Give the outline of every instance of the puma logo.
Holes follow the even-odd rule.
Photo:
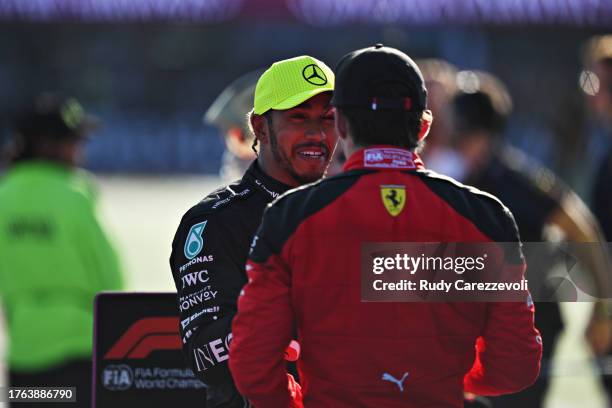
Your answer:
[[[393,376],[385,372],[382,376],[382,380],[384,381],[388,381],[396,384],[401,392],[403,392],[404,388],[403,389],[403,384],[405,380],[409,375],[409,373],[405,372],[400,381]]]

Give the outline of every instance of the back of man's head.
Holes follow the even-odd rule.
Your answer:
[[[65,147],[77,146],[86,139],[94,129],[98,127],[99,121],[94,117],[86,113],[76,99],[63,97],[49,93],[44,93],[37,96],[31,105],[25,108],[15,117],[13,125],[13,133],[8,155],[10,161],[17,161],[33,159],[43,159],[65,161],[72,161],[73,157],[67,159],[64,152],[73,150]]]
[[[508,117],[512,109],[512,100],[506,86],[498,79],[489,73],[478,71],[460,71],[457,76],[458,91],[451,102],[454,132],[459,135],[467,135],[474,132],[484,132],[492,137],[498,136],[504,131]]]
[[[336,84],[332,103],[346,120],[349,134],[356,146],[381,145],[391,145],[414,150],[419,147],[425,135],[424,128],[428,128],[431,117],[428,113],[426,119],[422,119],[427,107],[427,92],[422,74],[412,59],[402,52],[396,49],[378,44],[374,46],[354,51],[344,56],[336,66]]]

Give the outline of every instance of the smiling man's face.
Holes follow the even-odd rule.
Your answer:
[[[286,110],[274,110],[269,113],[268,127],[270,140],[269,145],[278,173],[284,173],[280,178],[278,174],[271,174],[289,185],[299,185],[315,181],[322,177],[331,157],[337,138],[335,131],[333,110],[329,103],[332,94],[325,92],[312,97],[296,107]]]

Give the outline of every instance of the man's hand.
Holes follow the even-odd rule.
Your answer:
[[[294,378],[291,374],[287,374],[288,384],[288,391],[289,389],[291,399],[290,404],[290,408],[303,408],[302,398],[303,398],[300,384],[296,382]]]
[[[595,355],[598,356],[604,355],[610,348],[612,340],[612,322],[605,311],[605,304],[601,301],[595,303],[591,320],[588,325],[585,334],[586,339],[592,350]]]

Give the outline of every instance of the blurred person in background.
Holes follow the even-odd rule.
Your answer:
[[[585,58],[585,70],[581,79],[582,88],[587,94],[587,100],[592,116],[593,127],[592,132],[600,134],[594,137],[596,145],[593,150],[598,151],[598,157],[589,157],[595,162],[596,172],[591,196],[592,208],[601,225],[607,241],[612,241],[612,108],[612,34],[591,39],[586,47]]]
[[[428,167],[448,176],[455,177],[455,172],[460,166],[455,166],[456,154],[450,145],[448,140],[451,134],[451,116],[448,108],[450,99],[454,96],[457,89],[456,82],[457,68],[444,59],[428,59],[416,60],[417,64],[421,69],[428,91],[428,104],[435,118],[427,139],[427,146],[422,152],[422,157]]]
[[[204,123],[217,127],[223,133],[226,148],[221,161],[220,176],[222,181],[228,183],[240,179],[256,157],[256,152],[254,146],[255,138],[248,126],[247,115],[252,108],[256,84],[264,70],[255,70],[240,77],[227,86],[211,105],[205,114]]]
[[[229,362],[237,387],[258,407],[300,407],[287,389],[282,352],[296,329],[303,353],[298,365],[304,388],[304,407],[463,407],[463,391],[492,395],[515,392],[530,385],[538,375],[542,343],[533,324],[534,309],[527,291],[520,293],[525,302],[360,302],[362,288],[360,275],[361,249],[363,242],[413,242],[434,241],[513,242],[503,261],[503,268],[517,278],[523,276],[525,266],[516,225],[509,210],[496,198],[426,170],[416,151],[421,148],[432,118],[427,106],[427,91],[418,67],[407,55],[397,49],[378,45],[348,53],[336,67],[337,80],[333,100],[339,142],[348,158],[342,174],[293,190],[267,208],[252,246],[247,266],[248,281],[239,298]]]
[[[7,172],[0,181],[0,295],[5,312],[8,331],[8,349],[9,387],[42,387],[53,386],[76,387],[76,407],[89,407],[91,400],[91,364],[94,296],[100,291],[122,289],[123,283],[118,258],[96,216],[96,192],[90,176],[78,167],[82,157],[83,146],[95,123],[75,99],[62,99],[47,93],[37,98],[33,106],[16,118]],[[38,404],[18,403],[19,408]]]
[[[514,214],[523,242],[538,242],[559,238],[573,242],[600,242],[602,238],[597,223],[585,204],[552,173],[531,160],[528,156],[504,143],[502,137],[508,117],[512,109],[512,100],[506,88],[500,80],[485,72],[463,71],[457,75],[458,91],[450,102],[453,132],[450,142],[458,155],[453,164],[460,166],[454,173],[461,181],[499,197]],[[535,323],[542,334],[543,342],[542,374],[533,386],[519,393],[493,399],[493,407],[540,407],[549,382],[548,373],[556,341],[564,326],[557,302],[536,302]],[[601,305],[597,302],[587,336],[594,352],[601,355],[609,345],[609,324]],[[586,256],[583,260],[598,287],[607,287],[606,259],[598,252]],[[547,269],[541,265],[535,266],[527,247],[527,276],[529,283],[546,281]],[[545,265],[550,268],[554,265]]]
[[[173,241],[170,264],[177,291],[180,316],[179,328],[185,354],[197,377],[207,385],[207,408],[243,408],[251,405],[237,391],[228,367],[229,344],[232,337],[231,324],[237,308],[237,298],[247,279],[245,267],[250,245],[265,208],[273,200],[289,189],[321,178],[330,160],[337,138],[335,133],[333,112],[329,102],[334,88],[334,73],[322,62],[307,55],[275,62],[258,78],[249,123],[260,151],[240,180],[213,192],[193,207],[183,216]],[[287,377],[288,384],[297,387],[292,377]]]
[[[594,179],[590,196],[591,207],[602,228],[609,249],[612,241],[612,35],[605,35],[592,38],[585,47],[584,60],[585,69],[582,74],[580,83],[582,88],[587,95],[587,104],[592,115],[591,126],[591,138],[589,160],[594,164],[595,170]],[[612,401],[612,372],[605,372],[604,379],[609,400]],[[612,317],[612,308],[609,301],[606,306],[608,316]],[[612,354],[608,353],[608,359],[612,358]]]

